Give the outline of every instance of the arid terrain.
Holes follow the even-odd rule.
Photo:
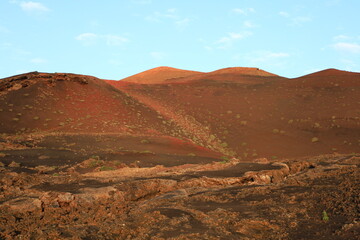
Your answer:
[[[120,81],[99,79],[95,77],[68,73],[45,73],[33,72],[0,79],[0,239],[224,239],[360,239],[360,73],[329,69],[292,79],[285,78],[256,68],[228,68],[206,73],[164,67],[160,67],[131,76]]]

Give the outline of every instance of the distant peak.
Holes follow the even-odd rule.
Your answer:
[[[180,69],[175,68],[166,66],[162,66],[154,68],[153,68],[131,76],[126,78],[122,79],[124,81],[136,83],[148,84],[161,83],[165,82],[171,79],[184,77],[200,73],[200,72],[193,71]]]
[[[146,71],[175,71],[173,70],[178,71],[187,71],[185,70],[179,69],[171,67],[165,66],[161,66],[153,68],[149,70]]]
[[[330,68],[316,72],[303,76],[304,77],[310,77],[325,76],[349,75],[359,74],[355,72],[346,71],[333,68]]]
[[[230,68],[225,68],[214,71],[211,73],[217,73],[217,74],[221,73],[222,74],[226,73],[241,74],[246,75],[265,76],[278,76],[275,74],[270,73],[258,68],[254,67],[228,67]]]

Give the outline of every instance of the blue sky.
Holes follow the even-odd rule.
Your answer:
[[[91,75],[107,79],[120,79],[157,66],[169,66],[177,68],[207,72],[227,67],[257,67],[285,77],[296,77],[327,68],[334,68],[360,72],[360,0],[193,0],[36,0],[32,1],[10,0],[0,0],[0,78],[31,71],[54,72],[68,72]]]

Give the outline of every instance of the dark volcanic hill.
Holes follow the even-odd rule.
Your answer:
[[[163,133],[172,131],[174,126],[163,124],[161,117],[157,112],[128,95],[122,91],[113,87],[102,80],[89,76],[59,73],[51,74],[34,72],[32,73],[24,74],[0,80],[0,132],[5,133],[59,132],[84,133],[114,133],[131,134],[151,132],[156,132]]]

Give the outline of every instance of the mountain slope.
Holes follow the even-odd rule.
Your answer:
[[[199,147],[213,150],[224,155],[237,157],[250,161],[259,157],[294,157],[337,152],[350,153],[359,151],[360,119],[360,78],[360,74],[344,72],[337,70],[329,70],[293,79],[288,79],[253,68],[228,68],[212,72],[174,79],[164,84],[140,84],[123,81],[104,81],[93,77],[71,74],[59,74],[29,73],[0,80],[0,133],[58,132],[85,133],[113,133],[134,136],[144,135],[168,137],[186,141]],[[166,75],[161,79],[166,79],[170,75]]]
[[[212,148],[219,143],[230,152],[235,152],[236,156],[248,160],[260,157],[294,157],[336,152],[350,153],[359,151],[360,120],[360,104],[359,93],[360,82],[357,74],[348,74],[341,76],[332,73],[310,77],[305,76],[295,79],[288,79],[261,72],[256,75],[257,69],[230,68],[213,72],[173,80],[171,84],[144,85],[140,86],[135,84],[118,86],[124,91],[156,109],[161,113],[163,109],[169,109],[176,114],[176,119],[188,119],[202,126],[195,129],[206,129],[209,135],[205,137],[195,133],[193,139],[197,144]],[[195,127],[188,124],[188,132]],[[155,100],[158,106],[152,104]]]
[[[0,132],[6,133],[44,131],[71,132],[105,132],[128,133],[164,132],[170,131],[175,126],[163,124],[159,116],[155,111],[140,103],[120,90],[113,87],[102,80],[89,76],[70,74],[51,74],[34,72],[32,73],[20,75],[0,80]]]

